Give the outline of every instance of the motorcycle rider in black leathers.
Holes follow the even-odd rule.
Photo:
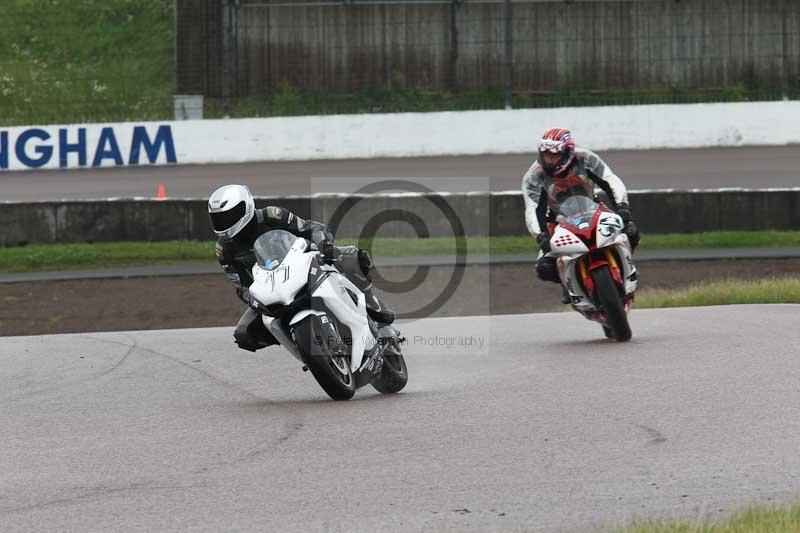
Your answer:
[[[226,185],[216,190],[209,199],[208,210],[212,227],[217,237],[216,256],[227,276],[233,283],[240,299],[250,306],[249,286],[252,282],[252,268],[255,262],[253,246],[257,238],[269,230],[280,229],[310,240],[317,246],[326,261],[333,262],[342,273],[365,294],[368,313],[377,322],[387,325],[394,321],[394,313],[383,305],[372,292],[371,272],[373,265],[368,253],[353,246],[337,247],[333,244],[334,236],[325,224],[310,220],[305,220],[284,208],[273,206],[257,209],[249,189],[241,185]],[[234,332],[235,343],[241,348],[250,351],[279,343],[264,325],[259,313],[249,306],[240,319]]]
[[[544,133],[538,144],[539,156],[523,177],[522,188],[525,205],[525,219],[527,228],[538,244],[541,252],[536,267],[538,277],[545,281],[560,282],[555,258],[543,256],[550,251],[550,236],[547,224],[554,221],[560,205],[566,198],[575,194],[582,194],[593,198],[595,185],[606,193],[613,209],[621,216],[624,225],[623,231],[628,237],[633,250],[639,244],[640,236],[628,203],[627,192],[623,182],[598,155],[589,150],[576,148],[569,130],[562,128],[551,128]],[[565,294],[564,303],[569,303],[569,298]]]

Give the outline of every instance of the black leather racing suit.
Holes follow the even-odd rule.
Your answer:
[[[273,344],[278,344],[276,340],[263,324],[260,315],[249,306],[250,301],[249,287],[253,281],[252,276],[252,268],[255,263],[254,243],[259,236],[269,230],[280,229],[288,231],[295,235],[311,240],[322,251],[324,243],[333,243],[334,236],[326,225],[319,222],[303,219],[286,209],[274,206],[270,206],[262,209],[256,209],[252,220],[231,240],[218,240],[216,244],[216,256],[226,274],[235,286],[237,295],[248,307],[238,322],[234,335],[235,341],[240,348],[251,351]],[[372,293],[372,285],[370,277],[371,261],[368,254],[354,246],[336,247],[339,259],[336,266],[352,282],[365,293],[367,306],[374,318],[385,323],[393,321],[393,313],[384,307]]]
[[[608,197],[612,208],[622,216],[633,248],[638,244],[639,236],[630,212],[626,187],[622,181],[598,155],[589,150],[576,148],[574,160],[566,171],[558,176],[549,173],[536,160],[523,177],[522,188],[525,205],[525,220],[527,228],[533,237],[538,239],[541,233],[548,234],[548,222],[554,221],[560,204],[568,197],[577,194],[594,197],[595,185],[603,190]],[[537,273],[540,279],[547,281],[560,282],[554,257],[541,257],[537,262]]]

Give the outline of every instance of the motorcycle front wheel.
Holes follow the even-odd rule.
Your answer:
[[[295,339],[304,362],[324,391],[334,400],[348,400],[352,398],[355,392],[356,388],[348,357],[343,355],[336,355],[335,347],[331,345],[330,336],[326,334],[319,317],[315,315],[311,315],[302,320],[294,326]]]
[[[607,326],[611,331],[613,338],[620,342],[625,342],[631,339],[632,334],[623,303],[616,285],[612,277],[608,266],[603,266],[591,271],[591,276],[595,286],[595,296],[598,304],[605,311],[608,321]]]
[[[383,394],[389,394],[396,393],[403,389],[406,385],[408,380],[408,374],[405,361],[399,346],[392,345],[387,347],[383,355],[384,363],[380,375],[373,380],[371,384],[377,391]]]

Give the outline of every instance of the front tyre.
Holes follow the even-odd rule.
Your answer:
[[[632,334],[623,303],[616,285],[612,277],[608,266],[606,265],[591,271],[591,276],[595,286],[595,294],[596,302],[605,312],[608,320],[607,327],[615,339],[620,342],[625,342],[631,339]],[[603,331],[609,336],[605,326]]]
[[[408,379],[407,367],[399,346],[392,344],[384,351],[383,357],[384,363],[380,375],[375,378],[371,384],[377,391],[383,394],[390,394],[399,392],[406,386]]]
[[[353,397],[356,388],[350,365],[349,357],[345,355],[338,355],[336,348],[330,345],[330,336],[326,334],[318,316],[312,315],[302,320],[294,326],[294,336],[300,352],[306,365],[319,384],[333,400],[348,400]]]

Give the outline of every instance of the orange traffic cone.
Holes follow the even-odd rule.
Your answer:
[[[157,189],[156,199],[161,200],[165,199],[166,195],[166,189],[164,184],[163,183],[159,183]]]

